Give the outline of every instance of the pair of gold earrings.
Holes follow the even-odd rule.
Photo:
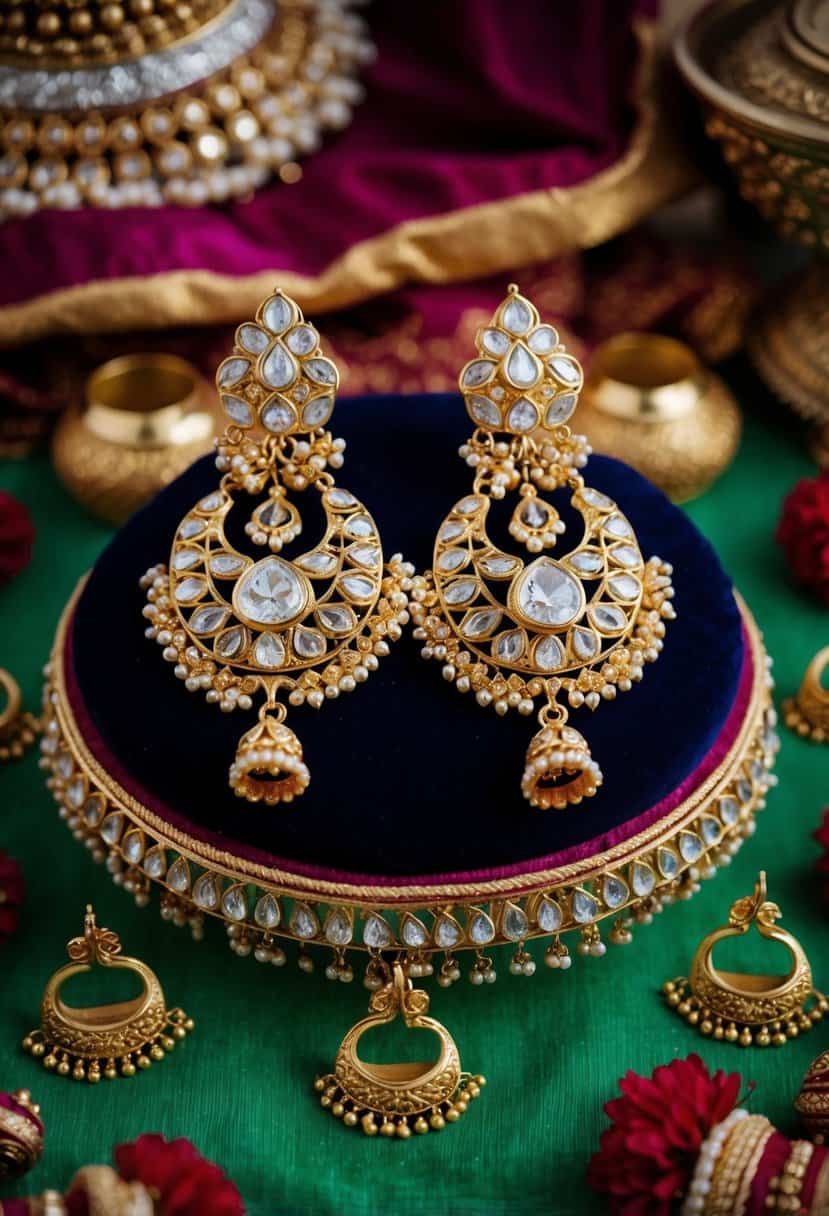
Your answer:
[[[524,795],[535,806],[561,808],[595,794],[603,778],[584,737],[567,724],[568,708],[595,707],[641,680],[644,665],[658,657],[672,606],[671,567],[656,557],[644,560],[631,524],[610,497],[586,485],[582,473],[591,449],[568,427],[582,384],[582,368],[515,285],[476,338],[477,355],[460,372],[459,387],[476,430],[459,452],[474,474],[471,491],[457,502],[437,530],[432,570],[420,576],[399,554],[385,561],[379,530],[367,508],[334,480],[346,445],[327,430],[339,381],[336,365],[321,353],[319,334],[289,297],[277,290],[259,308],[255,321],[238,327],[232,353],[220,366],[215,380],[230,423],[218,443],[219,486],[198,501],[177,526],[168,565],[156,565],[145,574],[147,636],[155,640],[188,690],[201,693],[224,712],[252,710],[255,698],[263,696],[257,724],[241,737],[228,777],[235,794],[252,802],[284,803],[302,794],[311,780],[300,742],[285,722],[288,705],[319,707],[366,680],[411,619],[424,656],[441,662],[444,677],[498,712],[538,713],[539,731],[530,743],[521,784]],[[296,500],[318,495],[324,515],[323,535],[296,557],[279,556],[284,547],[300,538],[304,524]],[[566,489],[580,522],[574,542],[559,560],[548,555],[567,530],[555,505],[543,495]],[[232,511],[251,502],[244,530],[252,545],[268,551],[257,560],[236,547],[227,532]],[[506,551],[491,538],[503,513],[511,510],[506,528],[517,552]]]

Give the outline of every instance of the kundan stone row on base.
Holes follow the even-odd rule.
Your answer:
[[[666,816],[664,824],[606,852],[555,871],[533,872],[514,878],[453,885],[449,896],[437,884],[371,890],[309,879],[256,865],[228,852],[218,862],[216,851],[159,820],[126,793],[98,764],[82,739],[63,685],[63,653],[71,603],[58,633],[54,655],[47,671],[41,763],[63,818],[74,835],[142,907],[149,903],[152,888],[159,889],[161,916],[201,937],[206,916],[224,921],[232,951],[278,967],[286,962],[285,944],[293,943],[301,970],[313,970],[312,946],[327,949],[326,976],[345,981],[353,980],[355,951],[368,952],[365,985],[376,989],[383,981],[382,952],[396,952],[413,978],[435,973],[444,987],[461,977],[460,952],[472,951],[469,979],[476,984],[493,982],[496,970],[488,949],[500,945],[511,947],[510,973],[528,976],[536,970],[531,944],[540,941],[546,965],[558,969],[569,969],[573,944],[578,953],[598,957],[606,952],[602,933],[613,944],[627,944],[636,924],[645,924],[675,899],[686,899],[734,855],[755,827],[755,813],[764,806],[778,744],[768,664],[760,637],[746,609],[742,609],[752,652],[754,685],[739,734],[722,763],[688,799]]]

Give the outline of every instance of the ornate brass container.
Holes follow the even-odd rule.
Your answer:
[[[750,353],[761,375],[782,398],[805,416],[823,422],[829,420],[829,86],[829,0],[716,0],[696,13],[676,35],[675,54],[679,70],[703,104],[708,134],[720,142],[724,157],[735,174],[741,194],[785,237],[815,251],[816,260],[781,293],[774,294],[750,339]]]
[[[614,455],[635,467],[679,503],[703,493],[728,466],[736,453],[741,433],[741,416],[734,398],[721,379],[701,364],[692,349],[675,339],[654,333],[634,332],[615,335],[594,351],[586,377],[578,421],[595,450]]]

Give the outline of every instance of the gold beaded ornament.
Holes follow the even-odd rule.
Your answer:
[[[168,1010],[161,985],[155,973],[140,960],[122,955],[120,939],[112,930],[98,927],[93,909],[87,904],[83,936],[72,939],[66,947],[71,962],[57,970],[48,981],[41,1000],[40,1027],[23,1038],[23,1049],[41,1062],[44,1068],[59,1075],[96,1083],[102,1078],[131,1077],[161,1060],[194,1028],[194,1022],[179,1007]],[[71,977],[89,972],[95,963],[101,967],[134,972],[141,981],[142,991],[135,998],[115,1004],[84,1008],[69,1007],[61,996],[61,988]]]
[[[736,900],[730,911],[728,924],[715,930],[703,939],[694,955],[689,978],[678,978],[663,985],[662,992],[667,1004],[703,1035],[744,1046],[783,1046],[787,1040],[807,1031],[823,1017],[829,1007],[826,997],[814,987],[810,964],[800,944],[792,935],[774,924],[783,916],[778,905],[767,901],[766,872],[761,872],[752,895]],[[713,949],[723,939],[745,935],[753,924],[763,939],[782,943],[792,956],[788,975],[761,975],[720,971],[713,962]]]
[[[810,662],[805,672],[796,697],[784,700],[782,707],[783,718],[786,726],[800,736],[816,742],[825,743],[829,742],[829,691],[822,685],[823,676],[829,662],[829,645],[819,650]]]
[[[429,996],[425,991],[413,988],[400,963],[394,963],[388,981],[371,995],[368,1016],[353,1026],[342,1041],[337,1055],[333,1073],[317,1078],[314,1083],[321,1105],[348,1127],[359,1127],[368,1137],[379,1135],[404,1139],[441,1130],[449,1123],[455,1122],[467,1111],[469,1102],[477,1098],[486,1082],[484,1077],[462,1072],[458,1050],[453,1038],[441,1023],[428,1016]],[[432,1032],[440,1042],[439,1054],[434,1062],[403,1062],[380,1064],[365,1062],[358,1054],[358,1044],[365,1034],[393,1021],[400,1014],[409,1030]]]
[[[583,735],[567,724],[568,709],[594,708],[641,680],[645,664],[656,660],[662,648],[666,620],[673,618],[671,567],[657,557],[644,560],[632,526],[613,500],[586,484],[582,472],[590,451],[587,441],[566,426],[576,408],[583,379],[581,365],[563,346],[554,327],[541,321],[536,307],[513,285],[491,320],[476,336],[477,355],[461,370],[459,385],[476,431],[459,452],[474,472],[472,492],[457,501],[437,531],[431,571],[416,580],[411,612],[424,657],[440,661],[445,679],[502,715],[513,709],[529,716],[540,700],[539,731],[529,745],[521,788],[531,806],[560,809],[595,794],[603,777]],[[542,494],[566,488],[581,522],[566,551],[555,558],[546,553],[562,542],[566,526],[554,504]],[[492,537],[501,521],[518,549],[526,549],[531,559],[501,548]]]
[[[0,668],[0,704],[5,697],[5,703],[0,710],[0,762],[7,762],[22,757],[27,748],[35,742],[39,729],[38,719],[28,711],[23,710],[20,688],[16,680],[6,669]]]
[[[278,291],[263,302],[255,321],[238,327],[233,353],[219,367],[215,381],[230,423],[218,444],[219,487],[196,502],[177,527],[168,566],[153,566],[140,581],[147,592],[147,636],[155,640],[189,691],[199,692],[224,712],[252,710],[255,696],[263,697],[258,723],[241,737],[228,780],[236,795],[251,802],[286,803],[302,794],[311,780],[299,739],[284,722],[289,705],[317,707],[364,682],[408,622],[408,591],[414,570],[396,554],[386,565],[377,524],[364,506],[327,471],[342,466],[345,443],[325,429],[332,413],[339,377],[335,364],[321,354],[319,335],[290,298]],[[304,496],[318,501],[324,516],[323,532],[290,558],[277,555],[302,535],[304,527],[299,507]],[[268,552],[258,559],[233,545],[227,529],[241,514],[251,546]]]

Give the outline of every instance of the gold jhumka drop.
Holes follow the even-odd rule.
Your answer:
[[[513,709],[530,716],[540,700],[539,731],[529,745],[521,786],[532,806],[562,808],[595,794],[603,777],[583,735],[567,724],[569,709],[597,707],[642,678],[644,665],[659,658],[667,619],[673,618],[671,567],[657,557],[644,560],[632,526],[611,498],[586,484],[582,472],[590,451],[584,436],[574,435],[566,424],[576,408],[583,379],[581,365],[565,349],[552,325],[541,323],[536,307],[513,286],[488,325],[477,332],[477,356],[461,370],[459,385],[476,430],[459,452],[474,472],[472,491],[455,504],[437,532],[432,569],[415,581],[411,610],[423,656],[441,662],[445,679],[502,715]],[[581,522],[566,551],[556,559],[546,554],[561,542],[567,528],[555,505],[542,494],[566,488]],[[529,562],[494,541],[502,523],[511,538],[530,555]]]
[[[228,776],[231,789],[250,802],[285,803],[302,794],[311,780],[299,740],[284,722],[288,704],[316,708],[365,681],[408,621],[407,589],[414,569],[396,555],[385,565],[377,523],[352,493],[336,485],[331,471],[342,466],[345,443],[325,429],[332,413],[339,377],[335,364],[321,354],[319,335],[290,298],[278,291],[262,303],[255,321],[238,327],[233,352],[219,367],[215,381],[230,423],[218,444],[219,487],[200,499],[178,525],[168,566],[154,566],[141,581],[147,592],[148,635],[156,641],[188,690],[199,692],[223,711],[250,711],[257,696],[263,696],[258,723],[242,736]],[[301,536],[304,526],[296,499],[317,498],[324,514],[323,533],[294,557],[277,555]],[[250,545],[269,551],[259,560],[236,547],[229,537],[241,511]]]
[[[316,1079],[315,1088],[320,1095],[321,1105],[348,1127],[359,1127],[368,1136],[380,1135],[408,1139],[413,1135],[442,1130],[447,1124],[458,1120],[485,1085],[485,1077],[462,1072],[458,1049],[451,1035],[441,1023],[428,1016],[429,996],[425,991],[413,988],[400,963],[394,963],[387,983],[372,994],[368,1016],[353,1026],[342,1041],[332,1073]],[[439,1054],[434,1062],[368,1063],[358,1056],[358,1045],[366,1033],[393,1021],[400,1014],[409,1030],[431,1032],[439,1041]]]
[[[809,961],[801,945],[792,935],[775,924],[782,916],[780,908],[767,900],[766,873],[761,872],[752,895],[737,900],[731,907],[728,924],[718,928],[703,938],[694,956],[689,977],[668,981],[662,989],[667,1004],[705,1036],[743,1046],[778,1046],[810,1029],[829,1010],[829,1002],[814,986]],[[791,955],[791,965],[787,975],[773,975],[719,971],[713,960],[713,949],[724,939],[745,935],[754,925],[763,939],[783,944]]]
[[[179,1008],[168,1010],[161,985],[155,973],[140,960],[122,955],[120,939],[112,930],[98,927],[92,907],[87,905],[83,936],[72,939],[66,947],[70,962],[55,972],[46,984],[41,1003],[40,1026],[23,1039],[23,1048],[42,1063],[43,1067],[60,1075],[95,1083],[104,1078],[129,1077],[163,1059],[194,1027],[193,1021]],[[143,988],[137,997],[112,1005],[78,1008],[68,1006],[60,994],[66,980],[89,971],[96,964],[104,968],[136,973]]]

